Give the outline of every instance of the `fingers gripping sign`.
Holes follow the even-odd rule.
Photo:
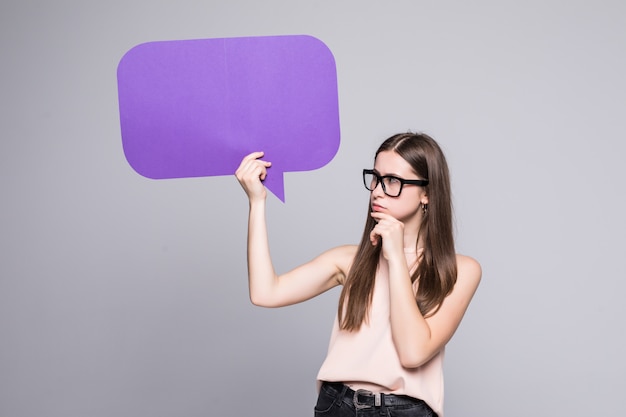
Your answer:
[[[236,171],[235,175],[248,196],[249,200],[260,199],[265,199],[267,194],[265,187],[262,182],[267,178],[267,169],[271,166],[271,162],[258,159],[264,156],[264,152],[254,152],[244,157]]]

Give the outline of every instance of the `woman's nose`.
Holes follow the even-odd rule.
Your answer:
[[[376,196],[382,196],[386,193],[384,193],[383,185],[382,181],[378,181],[376,185],[372,191],[372,194]]]

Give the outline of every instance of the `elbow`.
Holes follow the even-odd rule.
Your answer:
[[[268,302],[269,295],[267,291],[265,291],[260,286],[252,285],[252,281],[248,289],[249,291],[249,297],[250,301],[254,306],[265,307],[267,306]]]
[[[250,295],[250,299],[251,303],[255,306],[261,307],[265,307],[267,306],[265,301],[264,301],[262,297],[256,296],[255,295],[251,293]]]
[[[400,362],[403,368],[410,369],[418,368],[428,361],[412,357],[410,358],[400,358]]]
[[[251,292],[250,295],[250,300],[251,302],[254,306],[270,308],[272,307],[276,307],[277,305],[276,303],[272,302],[271,298],[259,294],[255,294]]]
[[[412,351],[414,352],[399,352],[399,357],[400,363],[404,368],[411,369],[417,368],[427,363],[431,359],[435,356],[436,352],[429,354],[426,352]]]

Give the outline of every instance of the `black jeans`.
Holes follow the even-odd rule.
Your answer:
[[[314,417],[379,417],[383,416],[390,417],[437,417],[437,415],[424,401],[407,396],[386,394],[374,395],[368,391],[360,390],[356,392],[343,384],[324,382],[321,387],[314,413]]]

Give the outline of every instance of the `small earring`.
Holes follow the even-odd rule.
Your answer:
[[[424,215],[426,215],[428,211],[428,204],[426,204],[422,203],[423,216]]]

